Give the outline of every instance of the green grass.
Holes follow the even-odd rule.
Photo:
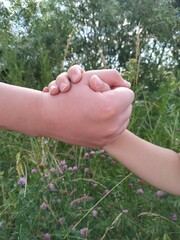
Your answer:
[[[156,195],[157,190],[140,180],[108,155],[96,149],[86,149],[82,147],[71,146],[48,138],[34,138],[11,132],[1,130],[0,135],[0,208],[0,240],[33,240],[48,239],[46,233],[50,234],[52,240],[57,240],[61,239],[68,240],[80,239],[99,240],[165,240],[173,239],[180,240],[180,198],[167,193],[160,200]],[[129,129],[141,137],[153,143],[179,151],[180,142],[179,131],[180,127],[179,96],[179,85],[173,74],[164,71],[163,80],[155,92],[151,93],[146,86],[138,85],[133,86],[136,95]],[[19,71],[14,63],[17,59],[13,59],[13,54],[7,53],[7,57],[12,65],[6,77],[10,83],[13,79],[13,84],[23,85],[24,77],[19,75]],[[50,78],[47,57],[45,57],[41,67],[41,74],[46,81]],[[59,176],[60,163],[63,159],[67,164],[67,168],[77,166],[78,172],[66,170]],[[18,182],[21,177],[26,177],[27,185],[19,187]],[[128,80],[133,81],[135,72],[130,73]],[[81,231],[87,228],[89,232],[82,237]],[[137,189],[142,189],[144,194],[138,194]],[[97,211],[97,217],[93,216],[93,211]],[[36,169],[36,173],[31,173],[32,169]],[[83,171],[88,168],[88,174]],[[53,187],[53,192],[47,186]],[[50,174],[53,168],[55,172]]]
[[[180,198],[167,193],[160,200],[156,195],[156,189],[140,180],[108,155],[96,149],[87,149],[82,147],[70,146],[66,144],[59,143],[51,139],[26,137],[20,134],[1,131],[1,135],[2,139],[1,143],[1,160],[0,185],[1,189],[0,198],[0,221],[2,224],[0,231],[0,239],[18,240],[16,239],[25,240],[48,239],[48,236],[44,237],[46,233],[50,234],[52,240],[62,239],[123,240],[129,240],[136,239],[141,240],[160,239],[158,240],[180,239]],[[171,92],[165,92],[160,101],[152,102],[149,96],[144,93],[144,98],[134,103],[134,111],[130,127],[133,132],[147,139],[160,145],[171,148],[178,151],[179,143],[179,112],[175,106],[176,96]],[[73,172],[68,169],[64,171],[62,175],[58,175],[60,164],[64,159],[69,167],[78,166],[78,172]],[[20,177],[27,177],[27,185],[23,186],[18,186],[18,181]],[[88,228],[88,232],[87,236],[82,236],[79,231],[84,228]],[[40,206],[46,202],[47,208],[43,211]],[[137,190],[142,188],[145,194],[138,194]],[[48,188],[49,183],[53,184],[54,189],[53,191]],[[97,217],[93,216],[93,210],[97,210]],[[54,168],[55,173],[50,173],[50,168]],[[35,168],[37,172],[33,174],[31,170]],[[85,168],[89,169],[88,173],[83,172]],[[171,219],[174,214],[177,218]],[[108,194],[104,195],[106,189]]]

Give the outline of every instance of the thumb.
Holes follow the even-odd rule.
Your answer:
[[[89,81],[89,85],[91,89],[97,92],[103,92],[107,91],[111,89],[109,85],[101,80],[97,75],[93,75],[90,79]]]

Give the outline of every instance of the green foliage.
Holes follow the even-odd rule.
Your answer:
[[[74,1],[68,0],[32,1],[12,0],[10,7],[5,7],[1,2],[0,9],[0,78],[3,82],[41,89],[61,72],[65,70],[73,63],[79,63],[87,69],[98,68],[116,68],[122,71],[124,77],[131,82],[136,95],[130,126],[130,130],[141,137],[159,145],[179,151],[180,141],[179,133],[180,129],[180,92],[178,52],[179,48],[179,14],[178,1],[164,0],[157,1],[153,0],[109,0],[86,0]],[[118,164],[105,153],[100,151],[71,146],[48,139],[34,138],[11,132],[1,131],[0,136],[0,240],[30,240],[45,239],[44,234],[49,233],[52,239],[105,239],[118,240],[147,239],[160,240],[179,239],[180,227],[180,199],[167,193],[161,200],[156,195],[157,190],[140,180]],[[78,166],[78,172],[65,170],[62,175],[58,175],[58,170],[62,167],[58,164],[64,159],[69,167]],[[27,178],[27,185],[19,186],[18,181],[21,176]],[[87,238],[80,235],[80,230],[87,227],[89,229]],[[136,194],[139,188],[143,188],[144,194]],[[53,184],[55,190],[47,188],[49,183]],[[97,210],[97,218],[92,215],[92,210]],[[89,168],[91,172],[84,173],[85,168]],[[110,191],[108,195],[103,195],[106,189]],[[42,209],[43,202],[47,205],[46,209]],[[50,169],[55,168],[55,173],[50,173]],[[32,169],[36,169],[36,173],[31,173]]]

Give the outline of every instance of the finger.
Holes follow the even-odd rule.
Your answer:
[[[91,75],[89,76],[96,75],[104,82],[108,84],[111,88],[118,87],[125,87],[130,88],[131,86],[131,84],[122,78],[121,74],[116,70],[114,69],[106,69],[102,70],[94,70],[86,72],[86,74],[87,74]]]
[[[101,80],[97,75],[93,75],[90,79],[89,81],[89,85],[91,89],[97,92],[103,92],[107,91],[111,89],[109,85]]]
[[[84,73],[84,70],[81,66],[77,65],[73,65],[73,66],[69,68],[68,72],[68,76],[70,80],[74,83],[76,83],[80,81],[83,73]]]
[[[56,83],[60,91],[61,92],[63,92],[64,93],[69,91],[71,87],[71,85],[70,81],[68,77],[68,73],[64,72],[65,73],[62,73],[59,75],[58,76],[56,79]]]
[[[53,81],[49,83],[48,88],[50,95],[55,95],[60,93],[60,92],[55,80],[53,80]]]
[[[118,109],[116,110],[122,113],[130,106],[128,105],[131,105],[134,100],[134,92],[131,90],[127,88],[123,87],[119,87],[112,90],[101,93],[104,95],[107,107],[108,106],[112,106],[113,103],[114,109]]]
[[[45,92],[49,92],[49,90],[47,86],[45,87],[44,87],[42,91]]]

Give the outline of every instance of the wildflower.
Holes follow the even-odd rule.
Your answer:
[[[27,179],[25,178],[20,178],[18,182],[19,187],[20,186],[23,186],[27,184]]]
[[[106,188],[103,194],[104,195],[108,195],[109,194],[109,190],[107,189]]]
[[[156,194],[157,198],[161,199],[162,198],[166,195],[164,191],[159,190],[159,191],[156,192]]]
[[[48,187],[48,189],[52,191],[56,191],[55,187],[53,183],[49,183],[47,187]]]
[[[174,212],[174,214],[172,214],[170,218],[172,220],[170,221],[176,222],[177,220],[177,216]]]
[[[66,164],[62,166],[63,170],[67,170],[67,168],[68,168]]]
[[[34,167],[31,171],[32,174],[35,174],[37,171]]]
[[[84,156],[86,161],[88,161],[90,158],[90,156],[88,152],[86,152]]]
[[[51,167],[53,168],[50,168],[50,172],[52,175],[55,171],[55,168]]]
[[[95,155],[95,151],[91,151],[90,154],[91,155]]]
[[[89,153],[87,151],[84,156],[87,157],[89,157]]]
[[[44,236],[44,240],[51,240],[51,237],[49,233],[46,233]]]
[[[97,212],[98,211],[94,210],[93,209],[92,214],[94,217],[97,217]]]
[[[73,171],[73,168],[71,167],[68,168],[69,171]]]
[[[66,161],[64,160],[62,161],[60,161],[60,166],[62,166],[62,167],[66,165]]]
[[[144,190],[141,188],[140,187],[137,191],[137,194],[142,195],[144,194]]]
[[[141,179],[138,179],[138,183],[139,185],[143,185],[144,183],[145,182]]]
[[[40,207],[42,210],[46,210],[48,206],[45,202],[43,202]]]
[[[63,173],[63,172],[60,168],[58,171],[58,175],[62,175]]]
[[[72,169],[73,172],[77,172],[78,171],[78,167],[76,166],[75,165]]]
[[[87,237],[88,233],[88,228],[82,228],[80,231],[81,236],[83,237]]]
[[[106,151],[104,149],[100,149],[99,152],[99,154],[102,154]]]
[[[129,183],[128,186],[129,188],[133,188],[134,187],[133,183]]]
[[[85,168],[84,171],[85,173],[89,173],[89,168]]]

